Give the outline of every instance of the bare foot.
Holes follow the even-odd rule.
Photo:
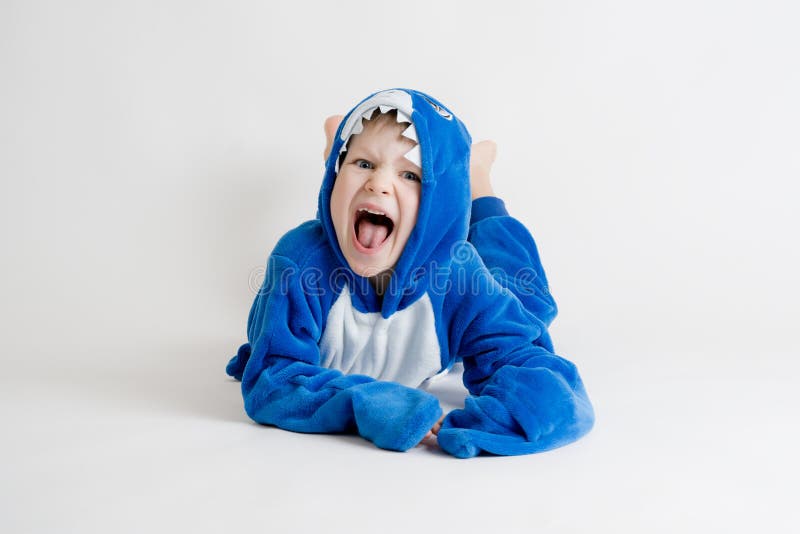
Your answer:
[[[323,154],[323,160],[327,160],[328,155],[331,149],[335,135],[339,125],[343,119],[343,115],[332,115],[325,120],[324,127],[326,138],[326,145]]]
[[[471,148],[470,171],[470,183],[472,200],[486,196],[495,196],[491,184],[490,172],[496,157],[497,149],[496,143],[490,140],[485,140],[478,143],[473,144]]]

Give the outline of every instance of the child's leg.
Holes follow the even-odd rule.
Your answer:
[[[551,323],[557,312],[556,304],[550,293],[545,273],[533,237],[524,225],[508,214],[503,201],[493,195],[490,177],[491,166],[495,159],[496,145],[489,140],[473,145],[470,169],[470,179],[473,200],[468,240],[477,250],[485,264],[497,281],[515,294],[526,308],[546,325]]]

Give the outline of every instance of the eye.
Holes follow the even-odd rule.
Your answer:
[[[372,169],[373,167],[372,163],[366,160],[362,159],[357,159],[354,163],[358,168],[365,169]]]
[[[421,178],[416,174],[412,172],[408,171],[404,171],[406,172],[403,172],[403,177],[407,179],[412,181],[421,182]]]

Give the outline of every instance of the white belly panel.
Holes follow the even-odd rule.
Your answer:
[[[387,318],[383,318],[379,312],[363,313],[352,307],[350,292],[345,288],[331,308],[320,343],[322,366],[339,370],[346,374],[364,374],[380,380],[393,381],[415,388],[441,370],[440,348],[435,328],[435,319],[430,298],[426,293],[413,304]]]

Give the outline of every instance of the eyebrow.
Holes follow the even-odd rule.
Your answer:
[[[356,148],[351,148],[347,151],[348,155],[344,158],[347,160],[358,159],[364,158],[370,160],[379,159],[373,151],[365,147],[358,147]],[[422,175],[422,168],[417,165],[402,155],[400,155],[397,160],[401,161],[405,164],[401,167],[410,167],[411,170],[418,174]],[[417,146],[415,143],[410,150]]]

